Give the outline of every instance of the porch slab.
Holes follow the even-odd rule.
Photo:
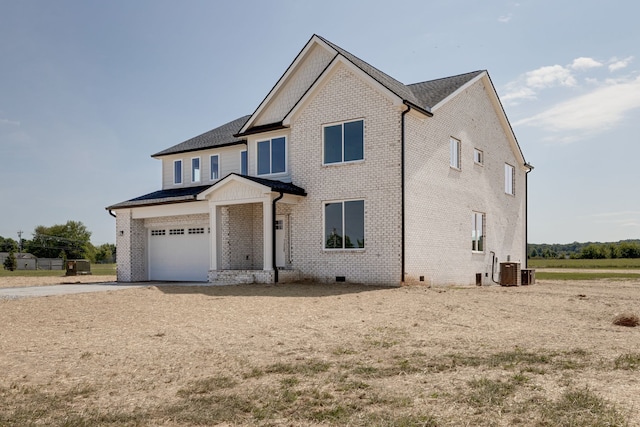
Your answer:
[[[275,275],[274,271],[262,270],[210,270],[208,274],[208,280],[211,285],[219,286],[245,284],[271,284],[275,283]],[[278,283],[289,283],[299,281],[301,276],[299,270],[278,270]]]

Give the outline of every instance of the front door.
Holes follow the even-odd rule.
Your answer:
[[[283,215],[276,215],[276,231],[275,235],[276,251],[275,257],[276,261],[276,267],[286,267],[286,244],[285,246],[286,217]]]

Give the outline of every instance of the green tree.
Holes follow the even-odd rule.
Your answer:
[[[13,250],[10,250],[7,258],[5,258],[3,265],[6,270],[13,271],[17,268],[17,260],[15,254]]]
[[[6,252],[17,251],[18,249],[18,244],[14,239],[10,238],[5,238],[1,236],[0,237],[0,252]]]
[[[111,263],[115,262],[115,258],[116,248],[114,244],[106,243],[101,245],[96,248],[95,262],[100,263]]]
[[[619,253],[621,258],[640,258],[640,245],[639,243],[624,241],[626,242],[621,242],[618,248]]]
[[[593,243],[586,246],[582,249],[580,254],[580,258],[587,259],[602,259],[606,258],[606,248],[602,245]]]
[[[38,257],[51,258],[56,258],[63,250],[66,254],[68,259],[78,259],[85,258],[95,262],[95,248],[90,241],[91,233],[81,221],[67,221],[67,223],[55,225],[49,227],[41,226],[36,227],[33,234],[33,238],[28,244],[28,252]]]

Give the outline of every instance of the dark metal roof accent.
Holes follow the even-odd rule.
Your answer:
[[[211,148],[228,146],[246,143],[246,140],[235,136],[236,134],[248,120],[250,116],[246,115],[188,140],[164,150],[152,155],[151,157],[157,157],[171,154],[175,154]]]
[[[239,137],[275,130],[286,129],[287,127],[282,124],[282,120],[280,122],[251,127],[246,131],[242,133],[238,133],[233,136],[235,137]]]
[[[468,82],[485,71],[481,70],[472,72],[448,77],[407,85],[407,88],[412,91],[415,97],[419,99],[420,105],[423,105],[430,109]]]
[[[106,208],[107,210],[124,208],[173,203],[186,202],[195,201],[198,194],[213,186],[211,185],[198,186],[184,187],[172,189],[161,190],[146,194],[127,201],[115,204]]]
[[[235,175],[253,181],[257,183],[268,187],[274,191],[281,192],[294,195],[306,196],[307,194],[304,189],[293,184],[280,181],[261,178],[245,175],[235,174],[237,173],[232,173],[229,175]]]
[[[204,191],[219,183],[231,175],[235,175],[268,187],[273,191],[302,196],[307,196],[305,190],[291,183],[232,173],[220,180],[215,184],[185,187],[155,191],[105,208],[107,210],[146,206],[164,204],[189,202],[197,200],[197,196]]]

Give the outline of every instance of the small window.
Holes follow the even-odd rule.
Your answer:
[[[285,137],[279,137],[264,141],[259,141],[257,144],[257,175],[263,175],[281,173],[285,172],[286,168],[286,142]]]
[[[248,167],[247,156],[247,152],[248,151],[244,150],[240,152],[241,170],[241,175],[248,175]]]
[[[194,182],[200,182],[201,178],[200,160],[199,156],[198,158],[192,158],[191,165],[191,181]]]
[[[505,193],[511,195],[515,195],[515,168],[509,164],[505,164]]]
[[[481,165],[485,164],[484,163],[484,152],[478,149],[474,149],[474,163]]]
[[[364,200],[353,200],[351,201],[330,202],[324,204],[324,216],[325,236],[324,249],[364,249]]]
[[[166,234],[166,230],[162,229],[163,230],[151,230],[151,236],[164,236]]]
[[[472,252],[484,252],[485,230],[484,226],[485,222],[485,213],[473,212],[472,215]]]
[[[184,229],[170,229],[169,231],[169,235],[184,235]]]
[[[346,122],[335,125],[325,126],[323,132],[324,164],[331,164],[352,162],[364,159],[364,127],[363,120]]]
[[[182,160],[175,160],[174,163],[174,184],[182,184]]]
[[[217,155],[211,155],[210,158],[210,180],[215,180],[219,179],[219,156]]]
[[[461,169],[460,156],[461,146],[461,142],[454,138],[450,138],[450,167],[457,169]]]
[[[189,228],[188,230],[188,234],[204,234],[204,227],[201,227],[197,228]]]

